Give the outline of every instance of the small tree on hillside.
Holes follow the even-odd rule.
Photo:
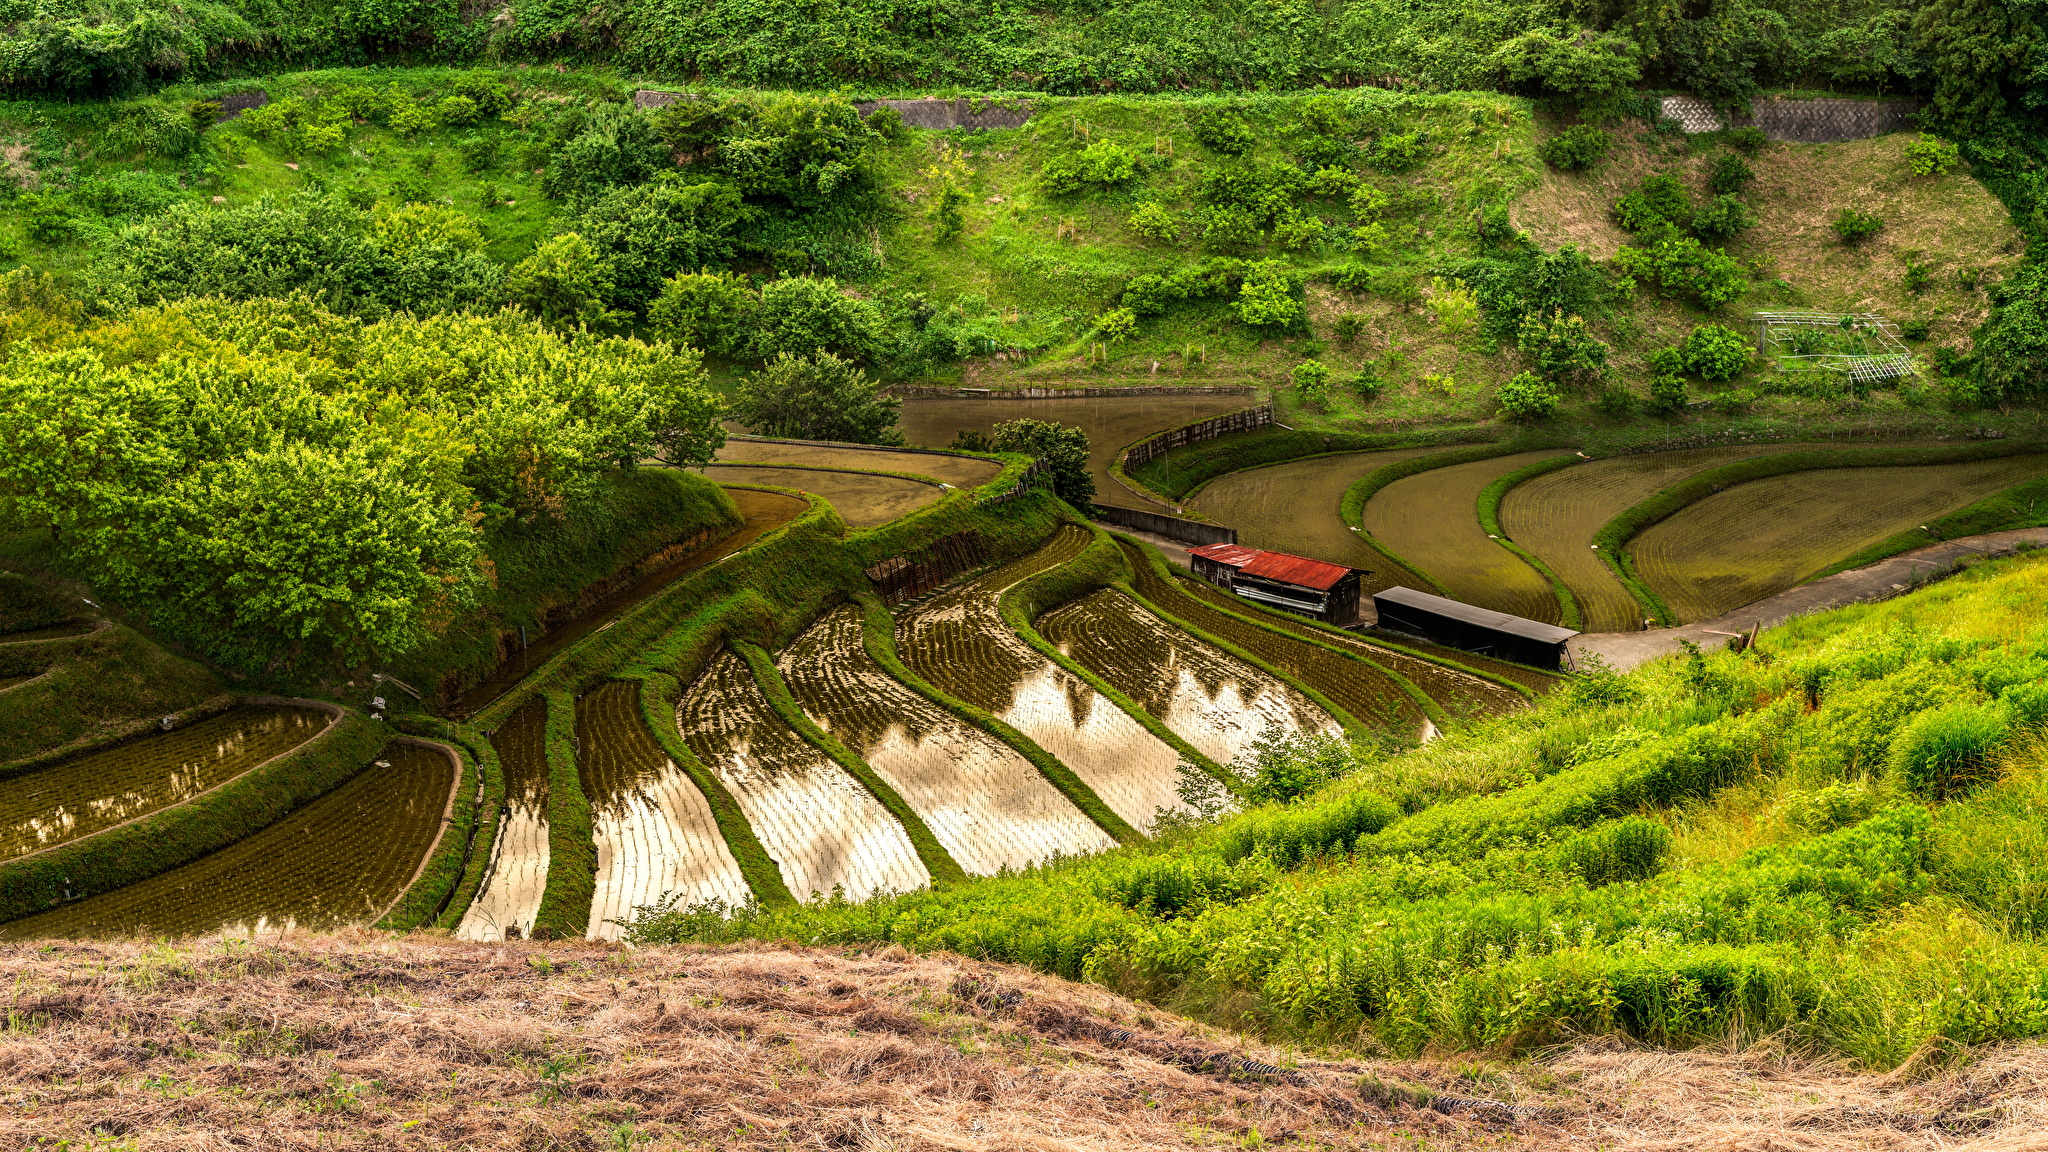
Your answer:
[[[732,411],[735,418],[759,434],[772,437],[888,445],[902,445],[903,437],[896,423],[900,400],[878,394],[878,384],[856,365],[829,353],[797,357],[784,352],[755,374],[744,379]]]
[[[1096,491],[1088,461],[1090,444],[1087,434],[1083,429],[1065,427],[1056,423],[1026,418],[998,423],[992,428],[989,440],[992,450],[1030,455],[1040,459],[1051,472],[1055,494],[1080,509],[1086,509]]]

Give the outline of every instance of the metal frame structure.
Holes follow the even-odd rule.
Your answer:
[[[1783,360],[1801,362],[1801,366],[1844,373],[1851,381],[1862,384],[1878,384],[1914,374],[1914,357],[1904,344],[1898,327],[1884,316],[1873,313],[1854,314],[1797,311],[1753,313],[1753,322],[1757,323],[1757,352]],[[1790,333],[1800,329],[1842,330],[1844,320],[1850,321],[1883,349],[1875,354],[1799,353],[1790,349]]]

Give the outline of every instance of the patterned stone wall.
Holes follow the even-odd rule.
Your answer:
[[[1772,140],[1815,143],[1857,140],[1913,129],[1920,102],[1912,99],[1864,100],[1834,98],[1790,99],[1773,97],[1755,102],[1751,116],[1734,118],[1726,127],[1760,127]],[[1724,127],[1722,116],[1704,100],[1690,96],[1666,96],[1662,102],[1662,115],[1679,121],[1688,133],[1715,131]]]

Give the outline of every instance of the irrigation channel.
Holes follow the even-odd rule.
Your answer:
[[[504,777],[505,805],[482,886],[457,927],[457,937],[472,940],[501,940],[513,935],[530,936],[545,888],[551,855],[548,825],[549,788],[546,749],[547,701],[537,696],[517,710],[489,736]]]
[[[960,431],[987,432],[995,423],[1026,418],[1079,427],[1088,434],[1090,445],[1089,467],[1096,487],[1095,503],[1159,511],[1160,504],[1133,494],[1110,475],[1109,469],[1124,448],[1153,433],[1256,405],[1256,397],[1197,394],[1057,399],[951,398],[914,398],[903,400],[898,422],[910,444],[945,448]]]
[[[1714,617],[1811,579],[1839,559],[1952,510],[2048,472],[2048,454],[1935,465],[1819,469],[1748,481],[1705,498],[1644,531],[1628,546],[1641,577],[1684,623]]]
[[[434,747],[394,741],[368,766],[335,789],[267,827],[224,848],[154,877],[0,926],[0,938],[13,940],[152,934],[185,935],[226,931],[247,935],[293,928],[319,930],[378,920],[401,895],[438,837],[456,776],[449,755]]]
[[[0,860],[12,859],[81,838],[202,794],[305,742],[329,725],[329,715],[307,708],[253,705],[235,708],[165,732],[153,734],[7,778],[0,792]]]
[[[1139,830],[1150,826],[1158,809],[1185,810],[1177,794],[1179,753],[1095,689],[1034,650],[1012,631],[999,612],[1000,595],[1021,581],[1074,559],[1093,538],[1087,530],[1068,526],[1038,550],[983,577],[945,590],[901,616],[897,629],[904,661],[917,675],[1016,728],[1073,771],[1123,820]]]

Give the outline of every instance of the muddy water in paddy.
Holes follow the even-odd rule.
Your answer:
[[[1042,549],[975,581],[946,590],[903,615],[897,629],[905,663],[936,686],[981,707],[1024,733],[1081,777],[1114,812],[1136,828],[1147,828],[1159,807],[1179,810],[1177,753],[1106,698],[1026,645],[1002,620],[996,607],[1002,590],[1075,557],[1092,537],[1082,529],[1067,527]]]
[[[549,786],[545,751],[546,701],[538,696],[522,706],[489,736],[505,779],[506,807],[500,819],[485,882],[458,925],[456,934],[460,939],[493,941],[507,938],[507,929],[516,929],[520,937],[530,937],[546,882],[550,859],[548,817]]]
[[[1406,582],[1409,578],[1344,522],[1339,510],[1344,491],[1364,474],[1388,464],[1445,451],[1440,446],[1387,451],[1343,453],[1225,474],[1202,487],[1187,506],[1216,522],[1236,528],[1240,544],[1314,558],[1367,571],[1361,581],[1361,596]]]
[[[71,841],[180,802],[205,792],[308,740],[327,726],[331,719],[322,712],[295,707],[242,706],[168,732],[147,736],[51,766],[0,780],[0,859],[9,859]]]
[[[1296,690],[1246,664],[1172,629],[1114,589],[1105,589],[1043,615],[1037,623],[1038,630],[1061,651],[1118,688],[1191,745],[1218,762],[1230,762],[1266,731],[1342,733],[1329,714]]]
[[[741,526],[728,536],[663,565],[578,615],[575,619],[533,640],[529,647],[508,657],[487,679],[463,693],[448,714],[467,717],[486,706],[571,643],[620,618],[626,612],[677,579],[754,543],[757,539],[797,518],[808,506],[806,501],[794,496],[737,488],[729,490],[744,520]]]
[[[874,528],[943,499],[946,490],[922,482],[893,476],[812,468],[773,467],[715,464],[701,469],[702,475],[722,484],[763,484],[795,489],[825,498],[852,528]]]
[[[1953,464],[1813,470],[1750,481],[1712,495],[1644,531],[1628,546],[1641,576],[1683,622],[1708,619],[1804,582],[1841,558],[2020,482],[2048,473],[2048,456],[2032,455]]]
[[[1215,590],[1158,575],[1136,544],[1124,543],[1138,574],[1133,586],[1157,608],[1248,652],[1324,695],[1363,724],[1410,738],[1420,734],[1427,719],[1417,703],[1394,681],[1374,666],[1255,626],[1219,610],[1218,603],[1205,597]],[[1472,688],[1485,683],[1410,657],[1404,669],[1431,698],[1451,687]],[[1235,602],[1229,607],[1243,614],[1258,615]],[[1231,600],[1218,591],[1219,602]]]
[[[1049,421],[1086,430],[1090,441],[1090,469],[1096,485],[1095,502],[1112,506],[1159,510],[1158,504],[1133,495],[1108,475],[1108,468],[1126,446],[1155,432],[1257,405],[1255,396],[1161,395],[1154,396],[1057,399],[910,398],[903,402],[898,421],[909,443],[929,447],[945,447],[960,430],[988,431],[995,423],[1025,418]]]
[[[840,889],[846,898],[858,901],[884,891],[905,892],[925,886],[930,878],[900,822],[856,780],[776,716],[744,661],[729,652],[721,654],[681,701],[676,720],[693,752],[735,796],[766,851],[778,864],[787,887],[800,899]]]
[[[375,921],[401,894],[438,836],[456,775],[449,757],[439,749],[393,742],[371,764],[332,791],[232,845],[150,879],[7,924],[0,936],[15,940],[54,937],[211,934],[222,931],[250,935],[293,928],[316,931]]]
[[[1112,848],[1114,841],[1066,799],[1028,760],[984,732],[962,722],[887,674],[865,651],[860,609],[849,604],[830,612],[780,655],[779,666],[798,702],[813,720],[847,744],[905,799],[956,862],[972,874],[988,874],[1045,860],[1057,852],[1070,855]]]
[[[1510,490],[1501,504],[1501,524],[1507,536],[1545,561],[1573,592],[1583,615],[1582,631],[1593,632],[1637,630],[1642,623],[1642,608],[1590,546],[1597,531],[1620,512],[1694,473],[1742,459],[1844,445],[1790,443],[1766,445],[1742,445],[1637,454],[1591,461],[1541,475]]]
[[[1436,469],[1397,481],[1373,496],[1364,509],[1364,525],[1382,544],[1444,584],[1455,598],[1478,606],[1546,622],[1556,622],[1561,610],[1546,581],[1531,566],[1489,538],[1476,517],[1476,498],[1494,480],[1521,467],[1562,454],[1555,449],[1523,453]]]
[[[721,463],[767,463],[908,473],[930,477],[958,487],[974,487],[994,479],[1003,466],[997,462],[968,457],[931,453],[896,452],[850,447],[808,445],[792,442],[730,439],[714,458]]]

